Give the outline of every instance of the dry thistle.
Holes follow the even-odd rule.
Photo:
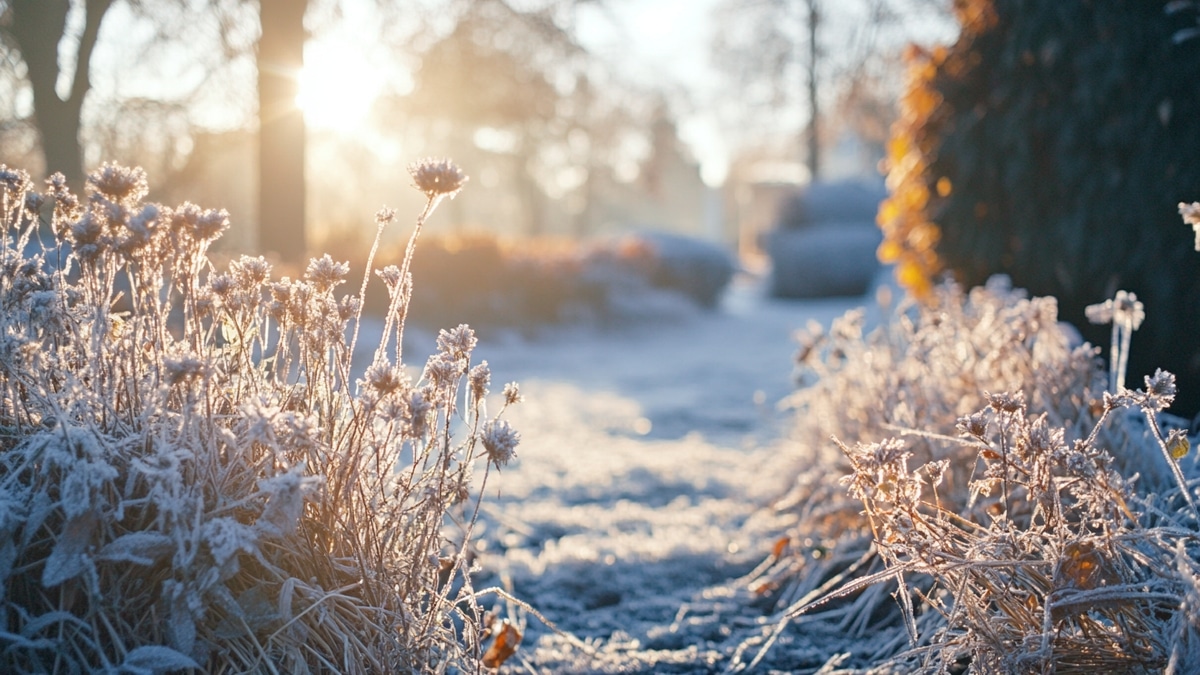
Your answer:
[[[457,195],[469,178],[452,162],[447,159],[426,158],[410,166],[409,171],[413,179],[415,187],[432,199],[436,197],[447,196],[452,198]]]

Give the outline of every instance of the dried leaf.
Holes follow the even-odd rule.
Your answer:
[[[148,566],[155,564],[158,560],[172,552],[174,544],[171,538],[164,534],[157,532],[145,531],[141,532],[131,532],[119,537],[103,547],[98,555],[98,559],[113,562],[119,561]]]
[[[1070,543],[1064,549],[1063,556],[1055,575],[1055,582],[1060,588],[1069,586],[1081,590],[1090,590],[1104,584],[1112,584],[1118,582],[1115,572],[1108,567],[1101,551],[1096,549],[1094,542],[1085,540]]]
[[[197,669],[201,667],[196,661],[180,652],[165,646],[155,645],[147,645],[132,650],[126,655],[122,668],[138,672],[142,672],[155,674],[192,668]]]
[[[772,556],[775,558],[780,558],[783,554],[790,541],[790,537],[785,536],[778,539],[775,543],[772,550]]]
[[[67,521],[53,549],[46,560],[42,576],[43,587],[50,588],[56,586],[81,574],[91,568],[92,562],[87,553],[95,531],[98,518],[94,511],[88,511]]]
[[[483,657],[483,665],[488,668],[498,668],[515,653],[523,637],[519,630],[507,619],[501,622],[495,639]]]

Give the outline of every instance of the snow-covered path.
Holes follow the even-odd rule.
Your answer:
[[[812,319],[824,324],[863,301],[851,299],[793,302],[766,300],[755,283],[736,283],[719,310],[602,332],[573,330],[534,340],[482,340],[477,356],[490,361],[495,390],[505,381],[518,380],[526,400],[506,415],[523,436],[516,461],[488,480],[480,584],[505,586],[567,632],[589,643],[589,649],[550,631],[529,615],[524,645],[508,664],[514,672],[717,672],[732,646],[731,628],[711,615],[689,614],[685,608],[708,590],[744,573],[766,557],[782,525],[764,505],[780,494],[796,471],[786,438],[787,419],[774,405],[791,390],[792,333]]]

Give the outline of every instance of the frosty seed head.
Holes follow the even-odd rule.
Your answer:
[[[468,178],[451,160],[445,159],[426,158],[410,166],[409,170],[416,188],[430,198],[441,196],[449,196],[453,198],[462,188]]]
[[[230,272],[239,287],[245,290],[250,290],[258,288],[269,278],[272,267],[262,256],[254,257],[244,255],[239,259],[230,263]]]
[[[518,383],[514,382],[510,382],[505,385],[503,391],[504,400],[506,405],[511,405],[523,401],[523,397],[520,392]]]
[[[458,360],[446,353],[442,352],[430,357],[425,368],[425,377],[436,390],[448,387],[456,381],[460,374]]]
[[[1153,376],[1146,376],[1144,379],[1146,387],[1144,397],[1141,402],[1144,407],[1157,411],[1161,411],[1169,407],[1174,400],[1176,393],[1175,377],[1172,373],[1157,368]]]
[[[491,377],[489,365],[486,360],[473,367],[469,372],[468,379],[472,397],[476,402],[480,401],[487,395]]]
[[[305,278],[310,281],[320,290],[328,290],[345,281],[349,271],[349,262],[335,262],[328,253],[319,258],[311,259],[305,273]]]
[[[229,213],[223,209],[211,209],[205,210],[190,202],[186,202],[174,209],[171,220],[171,226],[177,232],[185,234],[197,241],[206,242],[214,240],[220,236],[229,226]]]
[[[996,412],[1009,413],[1014,413],[1024,408],[1025,403],[1023,392],[1018,392],[1014,395],[1006,392],[1002,392],[997,394],[985,394],[989,404]]]
[[[375,273],[385,284],[390,294],[392,294],[399,288],[401,281],[401,273],[399,269],[396,265],[389,265],[382,269],[376,269]]]
[[[515,455],[515,449],[520,441],[520,434],[505,420],[497,420],[486,423],[482,433],[481,441],[488,455],[488,459],[498,468],[507,464]]]
[[[963,433],[970,436],[982,439],[986,435],[987,427],[987,417],[981,412],[976,412],[958,419],[957,424],[959,430]]]
[[[440,351],[455,358],[467,358],[475,347],[477,342],[474,332],[467,324],[461,324],[452,330],[441,330],[437,339],[437,346]]]
[[[396,214],[395,210],[387,207],[381,209],[376,213],[375,218],[377,225],[381,226],[389,224],[395,220]]]
[[[1144,306],[1137,298],[1136,294],[1120,290],[1115,295],[1113,307],[1113,316],[1115,321],[1129,325],[1135,330],[1139,328],[1145,317]]]
[[[145,171],[140,167],[128,168],[112,162],[107,162],[87,176],[87,181],[98,193],[114,203],[121,204],[128,204],[135,203],[148,193],[148,183]]]
[[[364,376],[366,385],[382,394],[386,394],[394,391],[408,388],[410,384],[408,376],[402,369],[387,363],[378,363],[369,367]]]
[[[204,375],[206,368],[205,362],[201,359],[189,354],[184,354],[179,356],[164,358],[163,363],[163,373],[165,381],[171,385],[177,385],[200,377]]]
[[[32,190],[32,185],[28,173],[22,170],[16,169],[11,169],[4,164],[0,164],[0,189],[3,189],[7,194],[15,195]]]

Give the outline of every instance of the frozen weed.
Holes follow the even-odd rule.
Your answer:
[[[731,661],[731,671],[757,664],[789,623],[872,639],[856,660],[888,672],[1158,672],[1197,662],[1200,619],[1195,603],[1198,518],[1189,477],[1179,463],[1189,446],[1185,431],[1162,412],[1174,398],[1174,377],[1162,371],[1146,379],[1144,390],[1104,391],[1106,378],[1094,347],[1079,344],[1058,321],[1053,298],[1028,299],[999,279],[965,294],[953,285],[937,288],[931,302],[898,308],[889,323],[864,337],[860,313],[836,321],[828,333],[811,330],[801,336],[801,389],[792,401],[800,414],[800,440],[812,447],[833,436],[846,474],[839,488],[828,485],[828,457],[819,457],[782,506],[797,512],[797,526],[747,582],[775,613],[761,635],[746,642]],[[1125,325],[1117,348],[1128,350]]]
[[[89,176],[90,193],[80,201],[57,175],[38,193],[25,173],[0,166],[0,213],[6,236],[0,258],[0,669],[6,672],[162,672],[189,668],[209,672],[318,673],[440,672],[484,669],[484,620],[472,586],[468,549],[490,464],[502,465],[512,457],[519,435],[485,410],[490,376],[486,363],[471,363],[475,337],[466,325],[444,332],[424,372],[413,381],[400,359],[404,316],[412,295],[411,254],[422,224],[443,197],[458,192],[466,178],[452,163],[430,160],[413,167],[414,182],[429,199],[415,226],[402,267],[380,271],[391,299],[386,329],[372,364],[360,379],[352,379],[351,362],[367,278],[356,295],[338,293],[350,270],[328,256],[312,260],[301,279],[275,279],[263,258],[242,257],[220,272],[209,263],[206,250],[229,225],[224,211],[145,204],[146,180],[143,171],[107,164]],[[385,210],[379,217],[380,229],[393,219]]]

